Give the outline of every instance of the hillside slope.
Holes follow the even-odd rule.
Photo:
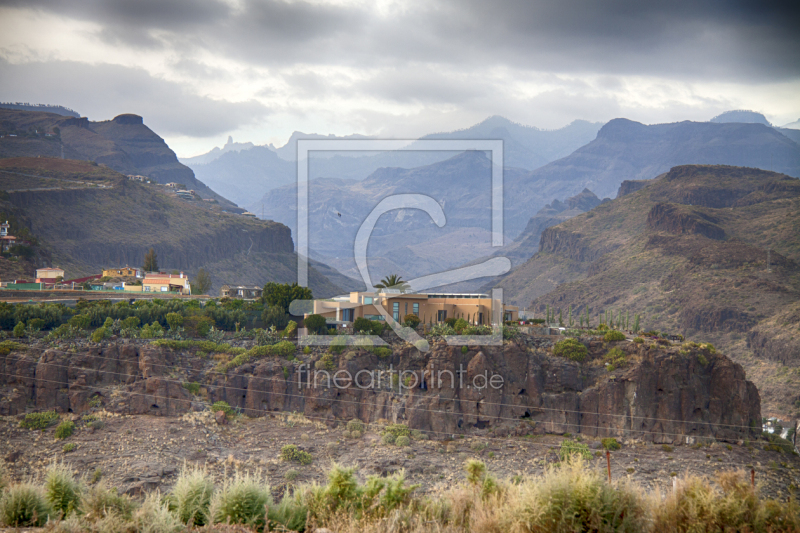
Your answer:
[[[542,314],[547,305],[562,310],[565,318],[571,305],[575,321],[587,308],[594,324],[605,310],[642,315],[642,328],[682,333],[719,344],[748,370],[750,378],[758,385],[768,414],[793,414],[800,373],[791,370],[785,379],[775,377],[782,367],[800,368],[796,330],[797,310],[790,311],[800,297],[800,180],[763,170],[733,167],[692,165],[675,168],[647,186],[544,231],[537,255],[504,278],[498,285],[504,288],[507,297]]]
[[[290,282],[296,279],[296,257],[289,229],[281,224],[223,212],[218,206],[200,201],[189,201],[179,198],[166,187],[132,181],[113,170],[86,162],[46,158],[0,158],[0,171],[7,196],[0,207],[20,220],[51,254],[53,262],[66,270],[69,279],[98,273],[100,268],[125,265],[140,266],[148,249],[155,248],[161,268],[186,271],[191,277],[202,267],[210,272],[213,284],[211,294],[216,294],[223,283],[263,284],[268,281]],[[311,267],[310,284],[315,295],[328,296],[341,293],[341,289]]]
[[[124,174],[145,175],[162,184],[174,182],[183,184],[205,198],[213,198],[233,208],[232,204],[196,179],[192,170],[179,162],[175,154],[161,137],[145,126],[141,116],[130,114],[122,114],[109,121],[93,122],[85,118],[66,117],[52,113],[5,109],[0,109],[0,134],[5,134],[0,140],[0,158],[17,157],[59,157],[69,159],[96,161]]]

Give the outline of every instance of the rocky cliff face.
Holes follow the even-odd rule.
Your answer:
[[[211,366],[196,356],[147,345],[116,344],[87,348],[74,353],[51,349],[14,351],[0,359],[2,396],[0,414],[15,415],[31,407],[80,413],[93,401],[119,413],[173,416],[201,407],[179,383],[183,381],[199,381],[206,387],[208,403],[223,400],[252,416],[277,411],[294,411],[332,423],[356,418],[371,422],[382,420],[404,423],[442,437],[490,427],[494,436],[542,432],[637,438],[658,443],[676,443],[700,437],[734,441],[758,435],[761,417],[759,393],[740,367],[722,355],[706,354],[705,358],[656,347],[619,343],[634,365],[611,373],[594,361],[604,349],[601,342],[586,340],[592,355],[583,365],[547,354],[549,339],[531,337],[525,342],[470,349],[467,353],[439,342],[427,356],[410,346],[396,347],[390,358],[380,359],[364,349],[339,357],[335,367],[326,372],[315,371],[313,362],[320,354],[297,354],[297,362],[269,358],[241,366],[227,375],[213,372]],[[368,371],[359,378],[361,386],[329,386],[326,376],[347,375]],[[390,379],[389,369],[403,369],[409,377],[409,388],[401,389]],[[496,386],[486,386],[485,375]]]

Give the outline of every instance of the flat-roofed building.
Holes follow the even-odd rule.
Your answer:
[[[156,273],[147,272],[142,282],[143,292],[158,292],[162,293],[171,292],[175,292],[187,295],[191,294],[191,286],[188,277],[182,272],[178,274]]]
[[[386,320],[375,304],[380,304],[395,321],[402,322],[405,316],[411,314],[416,315],[422,323],[443,323],[449,318],[462,318],[473,325],[490,325],[498,321],[518,320],[519,310],[516,306],[505,305],[500,301],[486,294],[474,293],[404,293],[390,288],[374,292],[352,292],[348,295],[327,299],[314,300],[313,313],[321,315],[331,322],[353,322],[357,318],[365,318],[373,320]],[[492,319],[495,310],[499,319]]]

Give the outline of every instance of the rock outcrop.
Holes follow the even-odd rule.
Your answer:
[[[0,382],[3,392],[0,413],[11,416],[31,409],[81,413],[98,404],[109,410],[127,414],[179,415],[199,406],[175,376],[175,370],[189,370],[183,379],[199,380],[206,387],[208,403],[223,400],[251,417],[278,411],[300,412],[333,425],[356,417],[367,422],[385,421],[403,423],[439,438],[489,428],[495,436],[541,432],[636,438],[659,443],[679,443],[691,438],[712,438],[732,441],[755,437],[760,427],[760,397],[754,385],[745,379],[743,368],[721,355],[706,353],[705,357],[620,342],[630,361],[638,361],[622,371],[607,372],[601,363],[593,362],[605,348],[598,341],[588,341],[591,357],[581,364],[547,354],[552,343],[545,337],[527,337],[525,341],[493,347],[473,347],[465,352],[440,342],[426,355],[409,346],[397,347],[389,358],[381,359],[364,349],[343,354],[333,369],[317,370],[313,363],[319,354],[308,356],[304,362],[270,358],[247,364],[223,375],[193,355],[158,347],[129,343],[87,348],[75,353],[51,349],[12,351],[2,359],[3,376]]]

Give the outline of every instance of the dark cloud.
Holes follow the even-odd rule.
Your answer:
[[[154,77],[142,69],[105,64],[91,65],[83,63],[62,61],[13,64],[0,60],[0,93],[8,100],[14,100],[57,103],[77,110],[92,120],[106,120],[123,113],[133,113],[143,116],[146,124],[158,133],[205,137],[227,133],[265,118],[270,112],[263,104],[254,101],[236,102],[217,100],[187,92],[183,85]]]
[[[378,13],[367,4],[343,6],[280,0],[244,0],[236,7],[217,0],[112,0],[0,0],[0,4],[44,10],[104,25],[103,40],[116,39],[138,46],[172,46],[207,50],[253,64],[272,66],[300,62],[316,65],[349,65],[364,68],[392,67],[409,63],[458,66],[476,69],[500,65],[528,69],[561,72],[650,75],[759,82],[797,78],[800,61],[800,4],[774,1],[758,2],[676,0],[671,2],[643,2],[639,0],[610,0],[587,2],[580,0],[486,2],[482,0],[437,0],[396,6],[388,13]]]

